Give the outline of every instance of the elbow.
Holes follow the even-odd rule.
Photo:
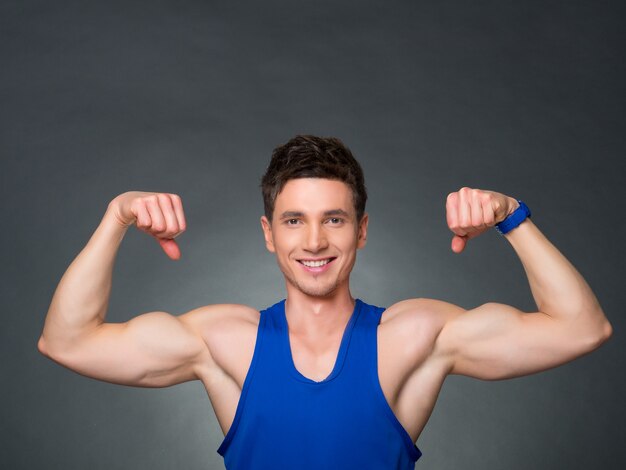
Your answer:
[[[605,313],[600,309],[601,318],[600,322],[600,326],[598,328],[598,347],[605,342],[611,337],[613,333],[613,329],[611,324],[604,314]]]
[[[43,333],[39,339],[37,343],[37,348],[40,353],[44,356],[56,362],[60,362],[58,355],[58,347],[56,350],[54,347],[54,343],[50,344],[45,339]]]
[[[37,348],[39,352],[43,355],[47,357],[49,357],[49,353],[48,352],[43,334],[42,334],[39,339],[37,343]]]
[[[611,324],[607,319],[603,327],[601,335],[601,339],[600,344],[601,344],[607,341],[613,334],[613,329]]]
[[[593,335],[589,335],[587,340],[586,349],[590,352],[598,348],[607,341],[609,340],[613,333],[613,328],[609,321],[605,319],[597,328]]]

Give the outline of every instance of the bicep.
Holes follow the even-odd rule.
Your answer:
[[[438,348],[450,358],[450,373],[468,376],[486,380],[496,380],[517,377],[542,371],[566,363],[587,352],[588,346],[581,341],[579,332],[575,331],[573,324],[555,320],[543,312],[525,313],[513,307],[497,303],[488,303],[471,310],[463,311],[456,311],[449,316],[438,338]]]
[[[53,358],[65,366],[82,375],[109,382],[128,385],[150,387],[162,387],[196,379],[195,366],[208,352],[200,334],[192,327],[194,318],[203,314],[199,311],[192,311],[179,317],[163,312],[153,312],[142,314],[124,323],[104,323],[83,336],[63,354]]]

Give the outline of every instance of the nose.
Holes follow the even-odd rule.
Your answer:
[[[321,226],[317,225],[310,225],[307,230],[304,249],[311,252],[318,252],[328,247],[328,243],[325,232]]]

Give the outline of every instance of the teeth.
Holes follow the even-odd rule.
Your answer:
[[[306,261],[302,260],[301,263],[308,267],[319,267],[325,265],[330,262],[330,258],[325,260],[313,261]]]

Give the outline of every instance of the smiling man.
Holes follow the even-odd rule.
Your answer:
[[[295,299],[299,295],[314,297],[325,297],[335,292],[344,294],[349,299],[348,280],[356,259],[356,249],[364,247],[368,215],[364,215],[359,223],[353,205],[350,189],[341,181],[318,178],[302,178],[289,181],[282,190],[276,205],[276,221],[274,226],[267,216],[263,216],[261,221],[268,250],[277,254],[278,263],[287,281],[288,299]]]
[[[287,297],[262,311],[236,304],[208,305],[175,317],[165,312],[149,312],[122,324],[105,323],[115,256],[126,231],[132,224],[156,238],[171,259],[181,258],[175,238],[187,229],[181,198],[167,193],[126,192],[113,199],[93,236],[65,273],[53,297],[39,343],[40,352],[83,375],[110,382],[145,387],[162,387],[197,379],[204,384],[225,437],[219,449],[228,469],[410,469],[421,454],[414,444],[428,420],[447,374],[458,374],[491,380],[522,376],[554,367],[594,350],[611,336],[611,327],[586,281],[529,219],[530,211],[522,201],[492,191],[464,188],[447,196],[447,223],[454,234],[451,247],[456,253],[463,251],[468,240],[496,226],[516,251],[525,269],[538,310],[529,314],[510,306],[489,302],[469,311],[439,300],[407,299],[384,309],[352,297],[349,283],[357,252],[367,241],[366,191],[361,168],[351,153],[338,139],[299,135],[275,150],[262,183],[265,212],[261,222],[267,249],[275,255],[286,282]]]

